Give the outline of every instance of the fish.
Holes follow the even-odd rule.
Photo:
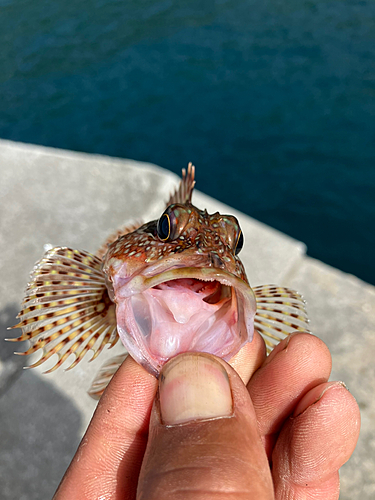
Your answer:
[[[73,359],[67,369],[73,369],[91,350],[94,361],[107,345],[111,349],[120,339],[125,352],[110,359],[99,371],[88,392],[93,398],[98,399],[127,355],[131,356],[148,371],[157,377],[165,363],[177,354],[190,351],[210,353],[228,361],[247,343],[252,341],[255,328],[264,338],[268,353],[284,338],[296,330],[308,332],[308,318],[303,297],[297,291],[271,284],[251,287],[239,255],[244,245],[244,238],[239,222],[235,216],[216,213],[211,214],[192,205],[192,196],[195,185],[195,167],[189,162],[187,170],[182,168],[182,178],[179,185],[171,195],[159,219],[144,223],[132,223],[119,229],[108,238],[95,254],[66,247],[50,248],[33,267],[18,316],[19,322],[10,329],[21,328],[22,336],[6,340],[17,342],[28,340],[31,346],[25,351],[16,354],[26,356],[40,350],[42,354],[39,360],[27,368],[37,367],[55,355],[57,361],[46,373],[54,371],[73,355]]]

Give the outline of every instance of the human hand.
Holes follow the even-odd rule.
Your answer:
[[[341,383],[327,382],[331,371],[331,357],[324,343],[312,335],[301,333],[295,334],[281,342],[267,358],[262,338],[256,333],[251,344],[247,344],[230,362],[233,367],[210,355],[189,353],[178,356],[166,364],[158,381],[129,357],[119,369],[101,399],[88,429],[55,495],[54,500],[89,499],[133,500],[190,499],[295,499],[334,500],[339,496],[338,468],[348,460],[354,449],[358,437],[360,421],[359,410],[355,400]]]

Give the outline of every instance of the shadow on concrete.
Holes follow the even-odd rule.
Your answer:
[[[81,417],[78,410],[67,397],[63,395],[50,384],[31,372],[20,370],[21,374],[8,390],[4,393],[0,399],[0,488],[2,500],[36,500],[51,499],[80,441],[79,431],[81,426]]]
[[[13,355],[14,351],[22,352],[26,350],[28,342],[5,342],[4,338],[18,337],[22,330],[7,331],[7,327],[16,324],[16,316],[19,311],[18,306],[9,305],[0,310],[0,491],[2,500],[37,500],[50,499],[57,487],[80,441],[81,415],[73,403],[50,383],[31,371],[21,369],[29,363],[27,357]]]

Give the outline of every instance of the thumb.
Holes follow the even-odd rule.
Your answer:
[[[158,393],[152,410],[147,448],[142,465],[138,484],[137,499],[159,500],[167,498],[171,500],[237,499],[254,498],[261,500],[270,500],[274,498],[270,470],[258,430],[254,409],[247,390],[237,373],[227,364],[218,358],[207,354],[197,353],[187,353],[175,357],[165,365],[160,376]]]

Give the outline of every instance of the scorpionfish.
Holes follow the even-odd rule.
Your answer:
[[[113,234],[96,254],[64,247],[51,248],[34,267],[18,317],[20,322],[12,328],[22,328],[22,335],[12,341],[30,340],[31,347],[20,355],[28,355],[40,349],[43,356],[30,367],[38,366],[55,354],[58,359],[49,372],[62,365],[72,353],[75,357],[69,368],[74,368],[90,349],[95,359],[106,345],[114,346],[120,338],[127,351],[105,363],[88,392],[92,397],[99,398],[113,375],[128,353],[151,373],[157,377],[165,361],[180,353],[190,351],[208,352],[229,361],[247,342],[252,342],[254,326],[264,338],[269,352],[281,339],[295,330],[307,331],[307,318],[303,298],[295,291],[273,285],[267,285],[251,288],[239,255],[245,241],[238,221],[233,215],[210,214],[195,207],[191,201],[195,183],[195,167],[190,163],[187,170],[183,169],[180,185],[170,197],[165,210],[158,219],[139,226],[132,224]]]

